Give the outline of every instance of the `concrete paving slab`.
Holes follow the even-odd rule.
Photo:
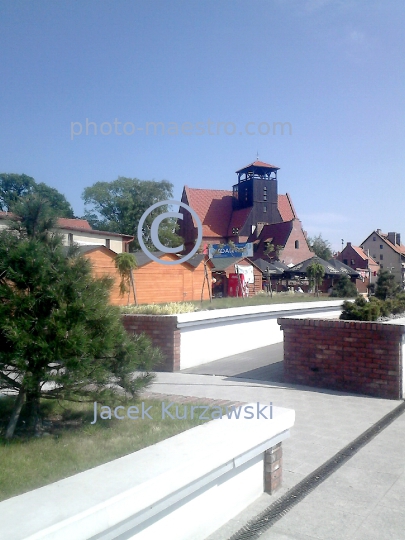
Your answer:
[[[267,403],[295,409],[296,413],[296,423],[291,432],[291,438],[283,443],[283,488],[273,496],[265,494],[238,516],[206,540],[226,540],[257,514],[298,483],[310,472],[317,468],[396,407],[400,402],[319,389],[226,376],[199,375],[188,373],[159,373],[151,391],[158,393],[214,399],[228,399],[235,402],[256,402]],[[260,537],[266,540],[284,536],[298,540],[353,538],[353,532],[359,528],[365,513],[366,501],[358,502],[357,513],[350,513],[344,504],[336,504],[331,510],[331,517],[327,506],[324,517],[311,513],[311,504],[304,506],[298,515],[306,512],[306,520],[318,522],[319,530],[315,526],[304,528],[299,525],[300,519],[296,518],[296,526],[291,524],[281,529],[279,522]],[[340,537],[335,533],[340,520],[346,520],[347,526]],[[399,462],[393,478],[393,486],[398,479],[401,470]],[[371,457],[364,467],[370,471]],[[288,518],[291,512],[281,519]],[[330,518],[332,526],[327,525]]]
[[[295,507],[270,530],[261,535],[260,539],[273,539],[276,534],[282,533],[291,535],[292,538],[299,538],[299,534],[305,534],[318,540],[353,540],[353,535],[362,519],[362,517],[353,513],[345,511],[337,507],[328,507],[327,512],[323,512],[319,507],[318,502],[306,499]]]
[[[405,442],[405,413],[374,438],[321,484],[304,499],[283,516],[275,525],[260,535],[261,540],[275,540],[282,539],[284,534],[288,540],[301,540],[305,536],[322,540],[400,540],[405,537],[405,509],[403,503],[405,496],[405,453],[403,449]],[[377,465],[374,469],[370,469],[370,464],[374,461]]]
[[[365,431],[398,406],[399,402],[340,392],[287,384],[283,376],[283,344],[279,343],[223,359],[177,373],[159,373],[152,389],[153,392],[213,399],[227,399],[234,402],[270,402],[296,411],[296,422],[289,439],[283,443],[283,487],[274,495],[264,494],[253,504],[206,540],[227,540],[244,525]],[[401,530],[391,524],[389,529],[391,536],[381,535],[378,527],[384,523],[386,512],[392,508],[395,514],[405,496],[405,414],[364,448],[296,506],[271,528],[259,535],[264,540],[362,540],[396,539],[405,538],[405,527]],[[386,453],[387,441],[381,436],[385,433],[391,438],[389,460]],[[369,518],[372,511],[375,522],[374,528],[364,521]],[[392,521],[399,525],[403,522],[400,514]],[[377,509],[385,500],[387,505],[382,511]]]
[[[385,507],[376,511],[376,513],[368,517],[354,534],[351,540],[401,540],[404,538],[405,524],[405,513],[397,508],[385,508]]]

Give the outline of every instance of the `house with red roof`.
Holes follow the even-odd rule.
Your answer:
[[[101,245],[105,246],[116,253],[120,253],[129,251],[129,244],[135,237],[107,231],[94,230],[87,220],[81,219],[58,218],[57,224],[58,226],[58,232],[64,236],[64,241],[65,245],[73,245],[74,243],[80,245],[100,246]]]
[[[388,271],[394,275],[397,283],[403,288],[405,288],[405,246],[401,244],[400,234],[395,232],[382,233],[381,229],[376,229],[361,243],[361,248],[373,258],[378,264],[380,268]]]
[[[64,236],[64,244],[68,246],[75,243],[82,246],[86,245],[95,246],[105,246],[116,253],[120,253],[128,251],[128,245],[133,240],[133,236],[125,235],[117,233],[104,231],[94,230],[87,220],[81,219],[58,218],[57,223],[57,231]],[[16,215],[10,212],[0,212],[0,229],[8,228],[10,221],[15,221],[19,219]]]
[[[255,250],[253,260],[265,257],[266,261],[277,258],[275,252],[266,258],[263,253],[270,242],[279,247],[279,260],[294,265],[314,255],[307,246],[306,237],[294,208],[289,194],[278,195],[277,174],[279,167],[258,160],[236,171],[238,180],[231,191],[184,187],[181,201],[194,209],[203,224],[203,234],[202,249],[205,250],[209,244],[226,243],[230,241],[237,243],[254,242]],[[190,251],[194,247],[197,236],[197,226],[189,212],[180,207],[183,218],[179,223],[179,235],[183,237],[186,251]]]
[[[348,242],[343,251],[336,256],[336,259],[357,271],[360,275],[360,278],[356,280],[356,287],[360,293],[368,293],[368,286],[376,283],[377,279],[377,275],[380,268],[377,262],[364,250],[360,247],[352,245],[352,242]]]

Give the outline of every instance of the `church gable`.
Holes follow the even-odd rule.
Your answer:
[[[234,185],[232,191],[192,188],[185,186],[182,197],[182,202],[190,206],[198,214],[203,226],[203,246],[214,243],[235,242],[246,242],[255,230],[257,236],[259,226],[278,225],[287,224],[278,228],[278,236],[283,231],[295,231],[297,225],[291,224],[294,220],[298,222],[297,239],[300,245],[307,244],[289,194],[278,194],[277,181],[277,175],[278,167],[257,160],[236,172],[238,176],[238,183]],[[179,223],[179,235],[185,239],[186,252],[191,250],[197,237],[197,228],[191,215],[185,209],[180,208],[183,218]],[[285,246],[289,237],[284,233],[283,237],[279,244]]]

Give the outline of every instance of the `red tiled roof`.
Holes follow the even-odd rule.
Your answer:
[[[364,260],[366,260],[373,264],[377,264],[374,260],[373,258],[366,254],[364,250],[360,247],[351,245],[351,246],[356,253]]]
[[[278,171],[279,167],[277,167],[277,166],[260,161],[257,160],[252,163],[249,164],[235,172],[237,173],[243,171],[251,166],[258,167],[266,168],[277,169]]]
[[[79,219],[62,218],[58,218],[57,222],[58,228],[70,230],[75,231],[82,231],[88,234],[93,235],[102,235],[118,237],[122,238],[124,240],[131,241],[135,238],[133,236],[124,234],[106,231],[94,230],[90,225],[87,220]],[[10,212],[4,212],[0,211],[0,219],[12,219],[19,220],[20,218],[16,215]]]
[[[271,241],[275,246],[280,245],[285,246],[291,232],[292,228],[292,222],[288,221],[264,226],[258,237],[259,240],[266,242]],[[254,233],[251,238],[254,239]]]
[[[285,195],[278,195],[278,208],[282,221],[290,221],[293,219],[298,219],[290,197],[288,193]]]
[[[402,255],[405,255],[405,246],[401,244],[395,244],[395,245],[389,240],[388,239],[388,235],[385,233],[381,233],[380,235],[390,247],[398,253]]]
[[[195,210],[203,225],[203,237],[223,237],[232,236],[232,227],[242,228],[246,221],[253,207],[232,211],[232,192],[227,190],[220,190],[193,188],[185,186],[184,191],[186,195],[189,206]],[[289,193],[285,195],[278,195],[278,208],[283,222],[298,218],[295,211],[290,198]]]
[[[58,227],[63,228],[86,230],[92,230],[92,226],[87,222],[89,221],[82,219],[59,218],[57,219]]]
[[[82,219],[58,218],[57,223],[59,228],[65,228],[83,230],[92,230],[92,226],[87,222],[89,221]],[[11,212],[0,211],[0,219],[19,219],[19,217]]]
[[[225,190],[218,190],[189,188],[186,185],[185,190],[189,206],[195,210],[203,225],[203,237],[226,237],[229,223],[232,213],[232,192]]]
[[[228,228],[228,236],[232,236],[233,234],[232,229],[235,228],[242,229],[243,225],[245,224],[247,219],[249,215],[252,210],[252,206],[247,208],[241,209],[240,210],[236,210],[232,212],[231,221]]]

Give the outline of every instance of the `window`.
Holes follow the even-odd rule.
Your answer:
[[[355,265],[355,260],[353,259],[351,259],[351,264],[354,265]]]
[[[380,260],[383,260],[383,255],[380,255]]]
[[[346,266],[348,264],[348,260],[346,259],[344,259],[343,262]]]
[[[380,268],[383,269],[384,265],[383,267],[383,264],[380,264]]]
[[[373,254],[373,259],[376,260],[376,256],[377,255]]]
[[[105,244],[105,245],[109,250],[110,248],[110,239],[106,239]]]
[[[374,241],[376,241],[376,237],[374,235],[373,240]]]
[[[380,249],[383,249],[383,245],[380,245]]]
[[[295,243],[295,249],[299,249],[299,240],[296,240]]]
[[[71,246],[73,245],[73,233],[68,233],[68,245]]]
[[[267,195],[264,195],[263,197],[264,201],[267,201]]]
[[[267,212],[267,206],[263,206],[263,212]]]

